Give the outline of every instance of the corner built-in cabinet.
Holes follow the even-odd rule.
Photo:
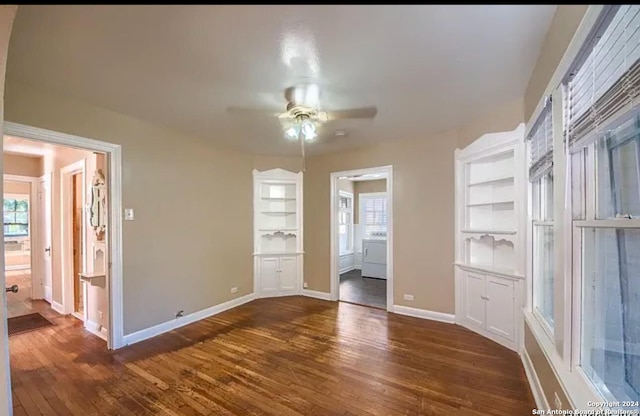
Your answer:
[[[293,295],[301,293],[303,260],[302,239],[302,173],[295,173],[279,169],[260,172],[254,169],[254,292],[260,297]]]
[[[514,350],[518,349],[521,330],[524,283],[524,234],[526,213],[525,202],[526,193],[524,153],[524,125],[512,131],[484,135],[465,148],[456,150],[456,261],[455,265],[456,293],[456,322]]]

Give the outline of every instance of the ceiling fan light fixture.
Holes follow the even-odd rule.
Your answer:
[[[310,141],[316,138],[317,137],[316,128],[314,124],[310,121],[308,120],[304,120],[301,125],[302,132],[306,141]]]
[[[297,126],[292,126],[288,128],[285,133],[286,137],[287,138],[291,140],[297,140],[298,138],[298,129],[295,127]]]

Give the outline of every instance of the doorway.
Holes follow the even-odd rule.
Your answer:
[[[32,218],[36,240],[31,242],[34,265],[33,270],[42,282],[42,302],[45,306],[42,314],[51,319],[63,315],[71,315],[84,320],[84,329],[106,340],[108,349],[116,349],[123,346],[123,325],[122,318],[121,147],[117,145],[7,122],[4,125],[4,152],[28,152],[24,149],[35,149],[42,161],[39,165],[39,177],[35,178],[33,197],[41,211]],[[7,293],[8,303],[13,293]],[[8,138],[13,150],[7,147]],[[50,268],[51,275],[45,271]]]
[[[393,260],[392,256],[393,234],[392,197],[393,193],[392,166],[385,166],[351,171],[335,172],[331,174],[331,299],[389,310],[393,309]]]
[[[72,201],[72,210],[70,214],[72,217],[72,252],[73,264],[72,268],[73,294],[73,315],[85,322],[85,313],[84,300],[87,296],[84,294],[85,288],[80,279],[80,275],[84,270],[84,240],[83,236],[85,232],[84,225],[84,217],[83,213],[85,185],[84,181],[84,172],[78,172],[71,175],[72,189],[71,195]]]
[[[33,253],[33,245],[36,229],[33,225],[33,221],[37,219],[37,201],[36,197],[37,185],[36,178],[28,176],[11,174],[4,176],[3,214],[5,266],[6,286],[16,291],[20,287],[20,292],[11,292],[11,296],[7,296],[8,301],[7,312],[8,317],[22,316],[31,312],[30,301],[42,298],[42,292],[37,275]]]

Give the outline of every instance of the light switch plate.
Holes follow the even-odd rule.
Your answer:
[[[130,208],[125,208],[124,213],[125,218],[124,219],[128,221],[133,221],[134,219],[134,210]]]

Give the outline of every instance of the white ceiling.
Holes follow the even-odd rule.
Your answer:
[[[463,124],[493,106],[522,97],[555,9],[554,5],[440,5],[364,6],[352,5],[289,5],[93,6],[20,6],[11,36],[7,77],[65,94],[217,142],[251,152],[269,154],[298,154],[300,145],[285,140],[276,118],[244,117],[226,112],[227,106],[270,107],[277,112],[285,109],[283,89],[300,81],[313,81],[320,85],[322,110],[377,105],[378,113],[374,120],[333,121],[323,126],[319,142],[308,146],[309,153],[337,150],[373,142],[423,136]],[[331,139],[336,129],[347,130],[347,136]]]

